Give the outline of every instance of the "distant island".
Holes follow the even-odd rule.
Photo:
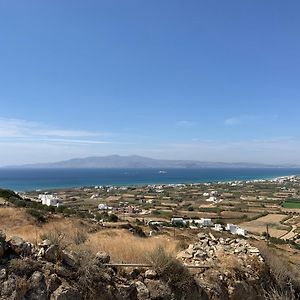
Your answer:
[[[297,168],[297,165],[274,165],[255,163],[237,162],[239,163],[211,162],[207,162],[191,160],[172,160],[156,159],[135,155],[126,156],[114,155],[108,156],[91,157],[81,158],[76,158],[68,160],[51,163],[41,163],[12,166],[7,166],[7,168],[78,168],[94,168],[113,169],[118,168],[123,169],[146,168],[161,169],[159,170],[177,168]]]

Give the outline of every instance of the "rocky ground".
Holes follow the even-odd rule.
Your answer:
[[[139,300],[164,299],[169,300],[184,299],[188,300],[199,299],[265,299],[263,289],[272,279],[268,273],[268,269],[258,249],[250,245],[247,240],[243,239],[215,237],[212,233],[200,233],[195,243],[189,245],[187,249],[178,253],[177,260],[169,257],[160,249],[149,258],[154,267],[149,268],[143,268],[121,269],[106,265],[111,261],[109,255],[103,252],[98,252],[95,256],[85,250],[74,252],[67,251],[58,239],[56,243],[46,240],[36,246],[17,237],[7,240],[4,233],[0,230],[0,300],[20,299],[63,300],[88,299],[118,299]],[[189,270],[183,264],[202,267]]]

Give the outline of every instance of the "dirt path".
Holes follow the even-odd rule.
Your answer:
[[[297,227],[296,225],[292,225],[292,229],[287,233],[280,237],[281,239],[288,240],[292,239],[296,234],[294,231],[298,228]]]

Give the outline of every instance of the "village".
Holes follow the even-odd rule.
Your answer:
[[[230,182],[179,184],[161,184],[141,186],[98,186],[59,190],[26,192],[21,194],[22,197],[50,206],[58,208],[62,212],[67,209],[76,210],[82,214],[86,213],[90,219],[104,226],[115,226],[126,223],[138,223],[150,227],[149,235],[157,234],[161,228],[177,227],[183,229],[191,229],[208,228],[219,232],[226,231],[235,235],[260,239],[271,237],[285,241],[292,241],[298,243],[300,231],[300,178],[295,175],[268,180],[236,181]],[[104,216],[114,216],[108,220],[112,220],[118,224],[111,224]]]

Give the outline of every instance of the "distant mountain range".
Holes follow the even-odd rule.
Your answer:
[[[281,168],[295,168],[300,166],[292,165],[273,165],[254,163],[243,163],[245,162],[237,163],[211,162],[206,162],[190,160],[170,160],[156,159],[134,155],[129,156],[109,155],[111,156],[96,157],[78,158],[52,163],[46,163],[28,164],[20,166],[9,166],[9,168],[152,168],[159,169],[182,168],[268,168],[272,167]]]

